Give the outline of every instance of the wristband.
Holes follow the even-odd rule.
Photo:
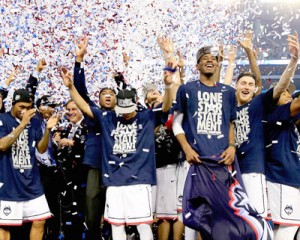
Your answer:
[[[176,72],[177,68],[175,67],[174,69],[170,67],[167,66],[162,70],[172,72],[172,73]]]

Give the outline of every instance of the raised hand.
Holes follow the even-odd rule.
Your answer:
[[[88,43],[89,38],[86,36],[81,39],[82,40],[77,40],[76,43],[76,48],[75,53],[76,57],[76,61],[81,62],[83,61],[84,55],[85,55],[87,51]]]
[[[51,130],[58,122],[60,118],[61,117],[57,114],[53,114],[48,120],[47,122],[47,126],[46,126],[48,130]]]
[[[127,66],[129,61],[130,61],[130,56],[128,55],[127,54],[125,51],[122,53],[123,57],[123,62],[125,65],[126,66]]]
[[[182,55],[178,49],[177,54],[178,58],[177,65],[178,67],[183,68],[184,66],[184,60]]]
[[[36,65],[36,70],[40,73],[41,72],[46,68],[47,64],[45,60],[46,59],[40,59],[38,62],[37,67]]]
[[[299,45],[298,34],[296,31],[294,35],[288,35],[287,41],[288,45],[288,49],[290,54],[292,58],[298,59],[299,57]]]
[[[171,54],[174,53],[174,44],[172,39],[169,39],[164,36],[160,37],[159,35],[157,39],[158,44],[163,52],[167,54]]]
[[[18,66],[14,66],[14,67],[9,76],[6,80],[5,82],[8,87],[11,83],[12,82],[14,81],[18,73],[19,68]]]
[[[251,31],[246,31],[245,35],[243,32],[242,36],[242,40],[238,40],[239,43],[241,47],[245,48],[243,49],[248,49],[252,50],[253,45],[252,42],[252,37],[253,35]]]
[[[71,72],[66,68],[65,67],[61,67],[60,70],[60,74],[63,80],[64,85],[69,88],[71,88],[73,85],[73,76]]]

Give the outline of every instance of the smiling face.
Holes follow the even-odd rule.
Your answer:
[[[82,119],[83,115],[82,113],[77,106],[73,101],[71,101],[66,105],[67,115],[67,119],[71,122],[75,124],[80,120]]]
[[[279,99],[277,103],[277,105],[280,105],[278,106],[286,104],[292,101],[293,99],[290,93],[286,90],[287,91],[282,92]]]
[[[110,110],[114,109],[114,108],[116,104],[116,97],[115,92],[111,89],[105,89],[101,91],[99,98],[99,102],[102,109],[105,109]]]
[[[236,84],[236,95],[238,103],[238,105],[243,105],[251,101],[254,95],[255,90],[256,86],[255,85],[255,81],[253,77],[249,76],[244,76],[239,79]]]
[[[204,54],[200,59],[197,65],[197,69],[201,72],[199,73],[206,76],[206,77],[210,77],[214,74],[216,70],[218,65],[217,58],[218,57],[211,55],[210,53],[208,54]]]

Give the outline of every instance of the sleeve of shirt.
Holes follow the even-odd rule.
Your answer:
[[[25,87],[27,91],[29,91],[32,95],[33,99],[35,97],[36,89],[37,91],[38,82],[38,78],[33,74],[31,75],[30,76],[27,82],[26,87]]]
[[[97,107],[91,107],[91,110],[94,116],[94,122],[98,128],[99,126],[101,130],[102,123],[101,125],[103,113],[104,115],[105,113],[105,111],[103,111]]]
[[[275,108],[275,110],[269,113],[268,116],[268,121],[269,123],[280,122],[289,122],[291,120],[290,113],[290,109],[291,103],[287,103],[287,104],[282,105]]]
[[[81,97],[88,103],[90,102],[90,98],[89,98],[87,90],[86,85],[85,75],[84,68],[80,68],[76,67],[76,63],[75,62],[74,73],[74,85]]]
[[[269,89],[267,92],[264,93],[261,93],[262,100],[264,108],[268,111],[271,112],[276,108],[276,105],[278,101],[278,99],[273,100],[273,92],[274,88]]]
[[[155,126],[159,126],[158,125],[166,123],[167,119],[168,121],[168,116],[171,110],[170,110],[167,112],[162,112],[162,103],[161,103],[156,106],[156,107],[152,109],[152,114],[154,115],[155,125]]]
[[[7,125],[6,125],[4,120],[3,117],[0,116],[0,138],[4,137],[9,134],[8,130]]]
[[[41,139],[42,139],[43,135],[42,127],[39,121],[35,119],[32,119],[32,123],[34,127],[35,126],[36,132],[36,136],[35,140],[37,144]],[[50,142],[50,139],[49,140]]]
[[[183,83],[179,88],[177,92],[176,99],[176,101],[173,107],[174,107],[174,111],[176,111],[184,113],[186,108],[186,93],[185,86]]]

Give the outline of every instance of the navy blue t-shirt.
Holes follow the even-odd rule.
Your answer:
[[[172,107],[169,111],[168,118],[166,122],[155,129],[155,144],[156,156],[155,154],[156,162],[156,168],[160,168],[169,164],[179,163],[179,156],[181,149],[181,147],[173,133],[172,128],[173,116],[174,112]]]
[[[253,98],[249,103],[237,107],[237,118],[234,122],[235,132],[235,138],[237,146],[237,150],[236,152],[241,172],[242,173],[265,173],[265,150],[264,127],[264,123],[265,109],[269,109],[270,104],[274,103],[273,98],[273,88],[265,93],[262,93]]]
[[[138,184],[156,184],[155,154],[154,139],[154,128],[160,121],[159,116],[162,111],[152,110],[138,111],[135,117],[127,121],[122,116],[117,116],[115,112],[101,110],[98,108],[91,108],[96,122],[100,125],[101,129],[102,147],[102,174],[103,184],[107,186],[122,186]]]
[[[173,109],[184,114],[183,122],[182,124],[188,141],[192,148],[201,156],[209,156],[217,154],[223,151],[228,147],[229,131],[230,122],[236,118],[236,107],[235,90],[231,87],[218,82],[213,86],[207,86],[198,81],[189,82],[180,86],[177,93],[176,102]]]
[[[7,151],[0,151],[0,200],[21,201],[31,200],[40,196],[44,193],[40,178],[39,170],[36,162],[35,153],[35,148],[42,137],[42,129],[38,119],[32,118],[26,128],[22,131],[17,140]],[[0,138],[1,138],[11,133],[14,129],[18,127],[19,123],[10,113],[0,114]]]
[[[287,185],[295,187],[300,187],[300,142],[299,133],[294,123],[294,119],[290,115],[290,103],[277,107],[273,112],[269,114],[268,119],[268,126],[266,130],[266,145],[267,155],[266,176],[267,180],[273,182]]]

